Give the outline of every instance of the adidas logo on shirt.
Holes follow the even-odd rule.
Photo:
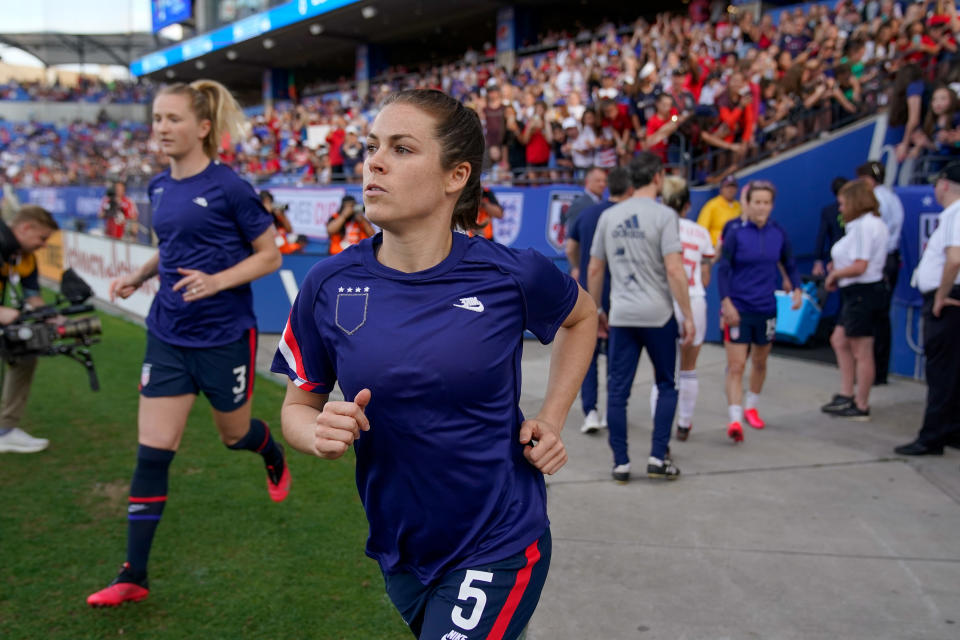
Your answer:
[[[197,197],[193,199],[194,203],[202,207],[208,207],[208,203],[205,198],[201,197]]]
[[[641,239],[645,237],[645,232],[639,228],[638,216],[635,214],[615,227],[612,234],[614,238],[620,237],[633,238],[637,238]]]

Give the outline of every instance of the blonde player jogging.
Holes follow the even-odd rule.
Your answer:
[[[690,208],[690,194],[686,180],[677,176],[664,177],[661,195],[663,203],[676,211],[680,217],[679,232],[682,247],[682,260],[688,283],[690,303],[695,329],[693,344],[681,346],[678,382],[677,439],[683,441],[689,439],[698,392],[696,365],[700,349],[704,341],[706,328],[706,287],[709,283],[711,262],[715,255],[710,233],[705,227],[685,217]],[[651,387],[651,415],[655,412],[658,396],[657,385]],[[683,315],[675,301],[674,310],[678,322],[683,323]]]

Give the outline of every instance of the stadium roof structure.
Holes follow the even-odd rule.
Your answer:
[[[334,80],[338,77],[352,78],[356,67],[356,47],[362,43],[378,48],[390,65],[405,65],[411,68],[460,57],[469,46],[478,49],[486,42],[495,42],[498,10],[506,6],[513,6],[535,25],[536,31],[562,27],[573,29],[578,22],[597,23],[603,18],[618,19],[653,13],[661,9],[683,7],[679,0],[651,0],[636,5],[619,0],[483,0],[378,0],[359,2],[341,0],[317,5],[325,8],[323,14],[289,21],[280,27],[265,14],[256,14],[227,27],[196,36],[171,47],[159,49],[135,62],[132,71],[136,75],[158,81],[189,81],[202,77],[217,78],[239,93],[261,91],[264,69],[282,69],[293,71],[296,77]],[[270,11],[295,11],[298,3],[292,2],[293,10],[283,4]]]
[[[54,66],[64,64],[89,64],[120,65],[128,68],[133,61],[172,42],[148,33],[80,34],[57,32],[33,32],[31,33],[0,33],[0,43],[23,50],[36,57],[46,66]]]

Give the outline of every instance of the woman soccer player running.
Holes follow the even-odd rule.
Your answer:
[[[161,89],[153,103],[153,132],[170,162],[169,169],[154,178],[149,185],[155,231],[159,239],[159,253],[133,274],[112,281],[109,294],[126,298],[155,274],[161,279],[147,319],[147,347],[140,379],[137,461],[129,497],[127,558],[114,582],[86,599],[91,606],[114,606],[148,596],[147,562],[153,538],[167,498],[168,471],[198,393],[203,392],[212,404],[214,421],[224,444],[231,449],[259,452],[266,464],[268,493],[273,500],[282,501],[289,491],[290,479],[282,447],[273,440],[265,422],[250,418],[257,336],[250,282],[277,269],[281,262],[273,222],[250,185],[216,160],[220,137],[228,130],[236,141],[243,115],[229,92],[217,82],[200,80],[189,85],[177,84]]]
[[[746,220],[739,224],[729,226],[723,237],[718,272],[718,288],[721,299],[727,364],[726,389],[728,401],[729,421],[727,434],[735,443],[743,440],[742,422],[745,417],[750,427],[764,429],[765,423],[758,414],[757,405],[766,374],[766,366],[776,328],[776,291],[779,272],[778,263],[782,264],[793,287],[793,309],[799,309],[802,302],[801,282],[786,232],[777,224],[769,219],[774,205],[775,188],[770,182],[754,181],[747,187],[744,212]],[[741,403],[743,391],[743,376],[749,349],[752,365],[745,412]]]
[[[291,377],[282,411],[284,437],[298,450],[326,459],[339,458],[353,445],[356,453],[356,481],[369,523],[368,554],[380,563],[388,594],[414,634],[421,638],[518,638],[532,615],[544,583],[551,553],[543,474],[556,473],[568,459],[560,433],[593,353],[597,328],[596,306],[575,281],[534,250],[519,251],[453,231],[475,226],[481,197],[480,168],[485,148],[478,114],[439,91],[413,89],[388,96],[372,126],[362,175],[367,215],[383,232],[313,266],[295,301],[272,368]],[[519,407],[523,330],[529,330],[545,344],[556,338],[543,406],[534,418],[525,419]],[[337,380],[346,400],[327,399]]]
[[[689,439],[698,392],[696,365],[700,349],[705,339],[706,325],[706,288],[710,279],[710,269],[715,253],[710,233],[705,227],[685,217],[690,208],[690,193],[686,180],[677,176],[667,176],[664,180],[661,193],[663,203],[675,210],[680,217],[679,234],[683,249],[682,258],[688,282],[690,302],[695,330],[693,342],[689,345],[680,345],[680,366],[678,382],[677,440],[684,441]],[[651,388],[651,415],[655,414],[659,388],[654,384]],[[674,309],[678,322],[683,323],[683,315],[675,302]]]

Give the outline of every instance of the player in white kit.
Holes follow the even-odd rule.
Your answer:
[[[661,195],[664,204],[674,209],[680,216],[679,234],[682,245],[682,259],[688,280],[690,301],[695,331],[693,343],[688,346],[681,346],[680,369],[678,380],[678,399],[677,440],[684,441],[689,438],[698,391],[696,364],[700,349],[704,341],[706,326],[706,297],[705,286],[709,284],[711,261],[715,254],[709,231],[704,227],[685,217],[690,207],[690,197],[688,185],[682,177],[669,176],[664,179]],[[651,391],[651,412],[655,408],[658,395],[657,388],[654,384]],[[678,322],[683,322],[683,314],[674,302],[674,310]]]

